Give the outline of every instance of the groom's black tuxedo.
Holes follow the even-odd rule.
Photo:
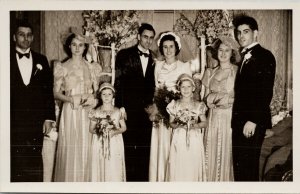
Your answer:
[[[272,98],[276,66],[276,62],[272,53],[257,44],[248,51],[246,55],[248,59],[242,64],[242,69],[240,65],[236,78],[235,85],[235,96],[233,105],[232,124],[233,133],[232,137],[233,151],[233,157],[235,177],[235,181],[258,181],[258,171],[260,151],[265,134],[266,129],[271,127],[271,115],[269,106]],[[255,134],[250,138],[246,138],[243,134],[243,127],[248,120],[256,124]]]
[[[127,114],[127,131],[123,134],[125,147],[125,152],[127,172],[127,180],[132,181],[148,181],[148,176],[151,133],[152,124],[149,120],[144,108],[151,104],[153,98],[155,86],[154,75],[154,64],[151,52],[149,57],[146,71],[144,77],[140,56],[138,52],[138,47],[135,46],[130,48],[124,49],[119,51],[116,58],[116,80],[115,84],[116,92],[116,105],[119,107],[125,107]]]
[[[11,181],[31,182],[43,180],[43,171],[41,151],[43,142],[43,122],[46,120],[51,120],[55,121],[55,110],[53,94],[53,75],[46,57],[31,50],[32,60],[32,72],[29,84],[26,86],[23,82],[17,61],[16,51],[13,49],[10,54],[10,96],[11,102],[10,106],[11,114],[11,129],[10,133],[11,149]]]

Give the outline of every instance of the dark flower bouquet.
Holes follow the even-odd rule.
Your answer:
[[[190,144],[189,133],[190,129],[190,125],[193,124],[198,123],[198,117],[196,113],[197,112],[191,111],[188,109],[180,109],[176,114],[174,121],[176,123],[179,125],[187,127],[186,128],[186,144],[188,148]]]
[[[178,92],[170,91],[168,90],[166,86],[165,86],[161,88],[157,88],[154,95],[154,104],[145,109],[149,116],[149,119],[156,125],[157,125],[161,122],[163,122],[168,128],[169,124],[169,115],[166,109],[167,105],[173,100],[176,100],[180,98],[180,94]]]
[[[116,130],[115,124],[114,123],[110,116],[111,115],[106,115],[106,117],[102,118],[96,118],[97,122],[96,124],[95,131],[97,135],[101,142],[103,150],[103,154],[105,158],[110,157],[110,137],[109,132],[112,130]]]

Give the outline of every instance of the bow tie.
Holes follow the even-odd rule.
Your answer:
[[[149,57],[149,54],[147,53],[141,52],[143,51],[138,50],[138,52],[140,56],[144,55],[144,57]]]
[[[17,51],[17,53],[20,59],[24,56],[28,58],[30,57],[30,53],[21,53]]]
[[[240,53],[243,55],[247,53],[253,49],[253,47],[249,48],[247,48]]]

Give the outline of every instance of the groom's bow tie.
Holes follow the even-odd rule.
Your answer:
[[[143,51],[138,50],[138,52],[140,56],[144,55],[144,57],[149,57],[149,54],[147,53],[141,52]]]
[[[30,57],[30,53],[21,53],[17,51],[17,53],[20,59],[25,56],[25,57],[29,58]]]

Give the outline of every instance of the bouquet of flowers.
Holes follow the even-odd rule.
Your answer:
[[[175,23],[174,30],[175,32],[179,32],[181,34],[188,34],[194,36],[199,40],[201,36],[205,36],[207,40],[210,36],[213,40],[220,36],[227,36],[231,35],[231,32],[230,32],[232,24],[232,15],[229,11],[225,10],[198,10],[196,13],[196,17],[194,21],[189,20],[183,13],[180,13],[180,17],[176,20],[176,25]]]
[[[163,122],[168,128],[169,124],[169,115],[166,109],[167,106],[173,99],[176,100],[180,98],[180,94],[177,92],[168,90],[166,86],[161,87],[163,88],[157,88],[154,95],[154,104],[150,105],[149,107],[145,109],[149,116],[149,119],[156,125],[157,125],[161,122]]]
[[[96,124],[95,130],[98,137],[101,141],[102,146],[103,150],[103,154],[105,158],[110,157],[110,134],[109,134],[111,130],[116,130],[116,128],[114,122],[111,118],[110,115],[106,115],[106,117],[102,118],[96,118],[97,123]]]
[[[136,39],[137,35],[137,31],[139,24],[139,12],[136,10],[92,10],[90,11],[83,11],[82,15],[84,20],[84,24],[83,28],[86,34],[87,35],[97,40],[97,41],[93,43],[101,45],[110,46],[112,42],[116,44],[116,48],[119,48],[122,44],[130,42],[135,39]]]
[[[194,111],[190,111],[190,110],[186,108],[187,109],[182,109],[177,112],[175,117],[174,122],[182,126],[186,126],[186,143],[188,148],[190,144],[189,133],[190,129],[190,125],[193,124],[198,123],[198,119],[197,115]]]

